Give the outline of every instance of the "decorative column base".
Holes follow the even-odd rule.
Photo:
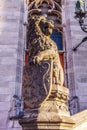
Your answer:
[[[20,119],[19,122],[22,127],[22,130],[71,130],[74,124],[75,124],[71,118],[66,103],[68,99],[68,94],[69,92],[67,88],[61,86],[57,86],[57,90],[54,91],[54,88],[53,91],[52,90],[51,94],[48,99],[49,100],[47,100],[42,104],[40,108],[36,109],[32,109],[30,112],[30,110],[26,110],[24,118]]]
[[[62,117],[57,117],[57,121],[51,121],[53,122],[47,121],[33,121],[35,120],[31,121],[30,120],[29,118],[24,118],[21,120],[20,121],[21,127],[22,125],[22,130],[71,130],[74,124],[74,123],[70,118],[64,117],[60,118]]]

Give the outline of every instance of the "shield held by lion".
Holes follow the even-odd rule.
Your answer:
[[[63,85],[63,74],[61,65],[56,44],[50,38],[51,33],[54,26],[52,22],[53,21],[48,21],[45,17],[41,16],[34,16],[29,19],[29,22],[27,36],[29,52],[29,64],[27,65],[25,65],[23,75],[23,93],[24,101],[28,104],[28,108],[31,109],[35,109],[40,107],[49,97],[52,91],[53,84],[61,85]],[[54,73],[55,71],[56,69],[56,73]]]

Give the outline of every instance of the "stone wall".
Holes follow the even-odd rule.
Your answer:
[[[24,28],[23,21],[23,1],[21,0],[0,0],[0,130],[17,130],[15,127],[20,127],[14,120],[14,122],[9,120],[9,111],[11,107],[12,98],[14,94],[21,94],[22,79],[22,75],[23,57],[24,36],[23,32]],[[21,128],[17,128],[19,129],[18,130],[21,130]]]
[[[67,65],[68,81],[68,86],[70,90],[70,94],[71,100],[74,100],[75,97],[79,98],[78,99],[78,110],[75,110],[75,113],[82,110],[87,109],[87,58],[86,60],[87,56],[87,41],[82,44],[77,50],[76,52],[72,51],[73,47],[74,47],[82,41],[82,40],[87,34],[82,31],[79,25],[77,20],[74,18],[75,14],[74,13],[75,9],[74,11],[75,5],[75,0],[66,0],[66,9],[65,7],[66,13],[66,25],[65,29],[66,41],[66,47]],[[73,104],[72,107],[73,105],[75,109],[75,107]],[[74,102],[73,102],[74,104],[76,103]],[[74,112],[71,113],[74,114]],[[86,1],[87,3],[87,0]]]
[[[9,120],[9,110],[11,109],[12,103],[11,105],[13,95],[16,94],[21,95],[22,79],[22,75],[23,57],[24,41],[25,33],[24,35],[25,28],[23,24],[24,8],[23,0],[0,0],[0,75],[0,125],[0,130],[21,130],[21,128],[16,120],[15,122]],[[65,30],[64,28],[65,34],[65,40],[66,44],[65,49],[66,49],[65,53],[66,61],[65,59],[66,69],[65,74],[68,80],[67,79],[66,85],[69,87],[70,91],[70,96],[71,114],[73,114],[84,109],[87,109],[87,88],[86,90],[87,84],[87,59],[86,61],[87,55],[87,46],[86,42],[81,45],[77,50],[78,51],[74,52],[72,50],[86,35],[80,28],[78,22],[74,17],[74,12],[75,0],[64,0],[63,7],[65,19],[63,16],[63,22],[65,25]]]
[[[87,130],[87,110],[83,110],[85,111],[82,111],[70,117],[74,120],[73,121],[77,122],[73,125],[73,126],[72,130]]]

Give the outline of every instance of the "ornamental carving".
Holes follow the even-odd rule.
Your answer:
[[[65,128],[60,126],[59,124],[63,124],[61,126],[65,126],[66,128],[67,129],[66,125],[68,122],[72,123],[72,121],[70,118],[70,116],[67,105],[66,105],[68,98],[69,93],[68,89],[63,86],[64,80],[64,75],[62,67],[60,61],[59,54],[56,43],[52,40],[51,39],[50,37],[54,28],[61,30],[60,24],[62,24],[61,9],[61,4],[60,0],[35,0],[30,2],[29,6],[28,19],[27,32],[28,50],[29,52],[28,63],[29,64],[24,66],[23,77],[23,96],[25,104],[27,107],[27,109],[25,109],[24,118],[19,121],[22,126],[23,126],[23,130],[28,129],[61,129]],[[51,19],[52,14],[54,15],[53,19]],[[56,21],[57,19],[57,24],[58,26],[56,28]],[[53,22],[53,20],[55,22],[55,26]],[[45,124],[47,126],[44,128]],[[54,18],[55,16],[56,14],[56,18]],[[55,124],[54,126],[52,125]]]
[[[50,36],[54,27],[54,26],[53,22],[48,20],[43,16],[32,16],[29,20],[27,36],[28,40],[29,56],[29,63],[28,65],[24,67],[24,71],[23,86],[23,95],[24,99],[27,104],[29,109],[32,109],[37,108],[41,106],[48,100],[60,100],[61,97],[62,99],[61,101],[65,103],[67,99],[67,94],[61,94],[60,90],[58,90],[58,86],[63,86],[64,79],[63,70],[61,65],[57,47],[55,42],[52,40],[51,40]]]
[[[57,30],[62,33],[63,33],[63,29],[64,25],[62,23],[62,5],[63,1],[61,0],[28,0],[27,4],[28,6],[28,18],[29,18],[34,15],[40,15],[38,16],[45,15],[46,15],[47,18],[53,20],[55,24],[56,25],[54,25]]]

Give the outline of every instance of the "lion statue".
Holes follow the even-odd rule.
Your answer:
[[[31,108],[38,107],[38,105],[37,104],[39,101],[40,103],[43,102],[43,101],[46,97],[47,96],[50,95],[53,86],[57,86],[57,85],[63,86],[63,83],[64,83],[64,75],[63,75],[63,70],[60,62],[60,58],[59,58],[58,49],[56,43],[53,40],[51,40],[50,36],[52,34],[52,30],[53,30],[54,26],[53,22],[52,21],[49,21],[44,16],[33,16],[29,18],[29,22],[28,22],[29,23],[27,29],[28,31],[27,31],[27,41],[28,41],[28,48],[29,48],[29,63],[27,67],[25,67],[25,69],[24,69],[24,74],[25,76],[24,76],[23,85],[24,87],[23,88],[24,88],[24,99],[27,100],[27,103],[30,98],[30,100],[29,103]],[[50,90],[48,94],[48,87],[47,86],[51,87],[50,86],[52,86],[51,88],[49,88]],[[51,85],[49,86],[49,81],[51,82]],[[42,99],[42,95],[44,98]],[[48,67],[46,65],[48,65]],[[43,81],[43,79],[45,80]]]
[[[28,34],[29,37],[28,38],[29,43],[28,41],[29,54],[30,60],[29,62],[33,62],[34,64],[38,63],[37,64],[42,60],[53,60],[53,83],[56,84],[63,86],[64,81],[63,70],[61,65],[59,56],[58,51],[57,45],[56,44],[50,37],[50,36],[52,33],[52,31],[54,27],[54,25],[52,21],[48,21],[44,16],[33,16],[33,17],[29,19]]]

